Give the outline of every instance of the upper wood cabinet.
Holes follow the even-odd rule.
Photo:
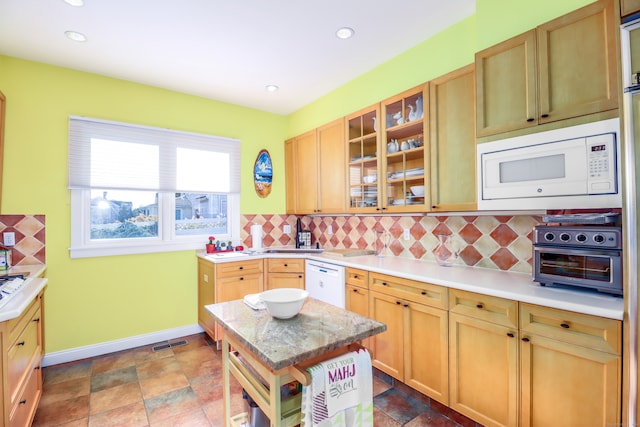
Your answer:
[[[640,12],[640,0],[620,0],[620,15],[623,17],[630,15],[634,13]]]
[[[476,53],[476,136],[481,137],[618,108],[618,79],[616,53],[616,38],[617,24],[614,0],[601,0],[541,25],[533,30]]]
[[[340,118],[317,129],[305,133],[285,142],[285,159],[289,170],[286,176],[287,184],[287,212],[299,214],[330,213],[345,213],[346,187],[344,149],[344,119]]]
[[[477,209],[476,183],[475,94],[474,81],[475,83],[474,65],[472,64],[432,80],[429,84],[430,106],[430,117],[429,121],[431,154],[431,211],[460,211]]]
[[[295,138],[285,141],[285,180],[286,202],[286,214],[296,214],[297,192],[297,184],[296,175],[297,177],[296,149]]]
[[[379,178],[380,167],[379,128],[380,119],[379,104],[360,110],[346,117],[345,122],[346,155],[348,188],[348,198],[347,211],[352,212],[362,213],[379,211],[382,205],[380,194],[381,185]]]
[[[1,201],[2,179],[3,162],[4,142],[5,115],[6,103],[6,99],[4,94],[0,90],[0,207],[1,205]]]
[[[425,211],[430,209],[430,151],[427,125],[429,116],[428,85],[424,84],[408,90],[382,102],[382,110],[381,117],[383,128],[383,136],[380,150],[384,153],[382,161],[382,202],[380,207],[382,211],[392,213]],[[421,192],[416,191],[421,188]]]

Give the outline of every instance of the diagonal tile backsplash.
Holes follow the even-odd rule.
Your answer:
[[[439,243],[438,234],[450,235],[461,250],[457,262],[463,265],[531,273],[532,269],[532,227],[541,222],[541,217],[528,215],[507,216],[419,216],[301,216],[303,228],[312,232],[312,242],[318,242],[322,248],[344,248],[375,249],[377,238],[387,232],[389,236],[388,255],[427,260],[435,260],[433,253]],[[252,247],[250,231],[251,225],[258,224],[262,225],[264,234],[263,247],[286,245],[294,245],[296,215],[243,215],[241,219],[241,235],[244,247]],[[410,240],[403,240],[404,229],[409,229]],[[285,225],[290,225],[292,232],[285,235],[283,230]]]
[[[12,250],[12,266],[23,265],[46,264],[45,237],[45,215],[0,215],[0,237],[6,232],[15,232],[15,245],[7,248]]]

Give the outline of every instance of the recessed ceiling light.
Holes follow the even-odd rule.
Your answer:
[[[352,28],[348,27],[341,27],[343,28],[339,28],[336,32],[336,36],[341,39],[347,39],[352,37],[355,33],[355,32]]]
[[[78,42],[85,42],[88,38],[83,34],[79,32],[73,31],[65,31],[65,35],[71,40]]]
[[[84,6],[84,0],[62,0],[66,3],[72,6],[79,7]]]
[[[280,88],[276,85],[268,85],[264,88],[269,92],[274,92],[278,90]]]

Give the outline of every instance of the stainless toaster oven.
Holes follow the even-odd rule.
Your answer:
[[[585,288],[617,295],[622,295],[622,260],[621,253],[622,247],[620,227],[598,226],[551,226],[542,225],[534,227],[533,242],[533,280],[543,285],[555,285]]]

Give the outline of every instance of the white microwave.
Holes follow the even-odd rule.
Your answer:
[[[478,210],[511,210],[593,208],[617,208],[622,206],[619,166],[620,139],[619,134],[619,118],[597,122],[480,144],[477,147],[478,195]]]

